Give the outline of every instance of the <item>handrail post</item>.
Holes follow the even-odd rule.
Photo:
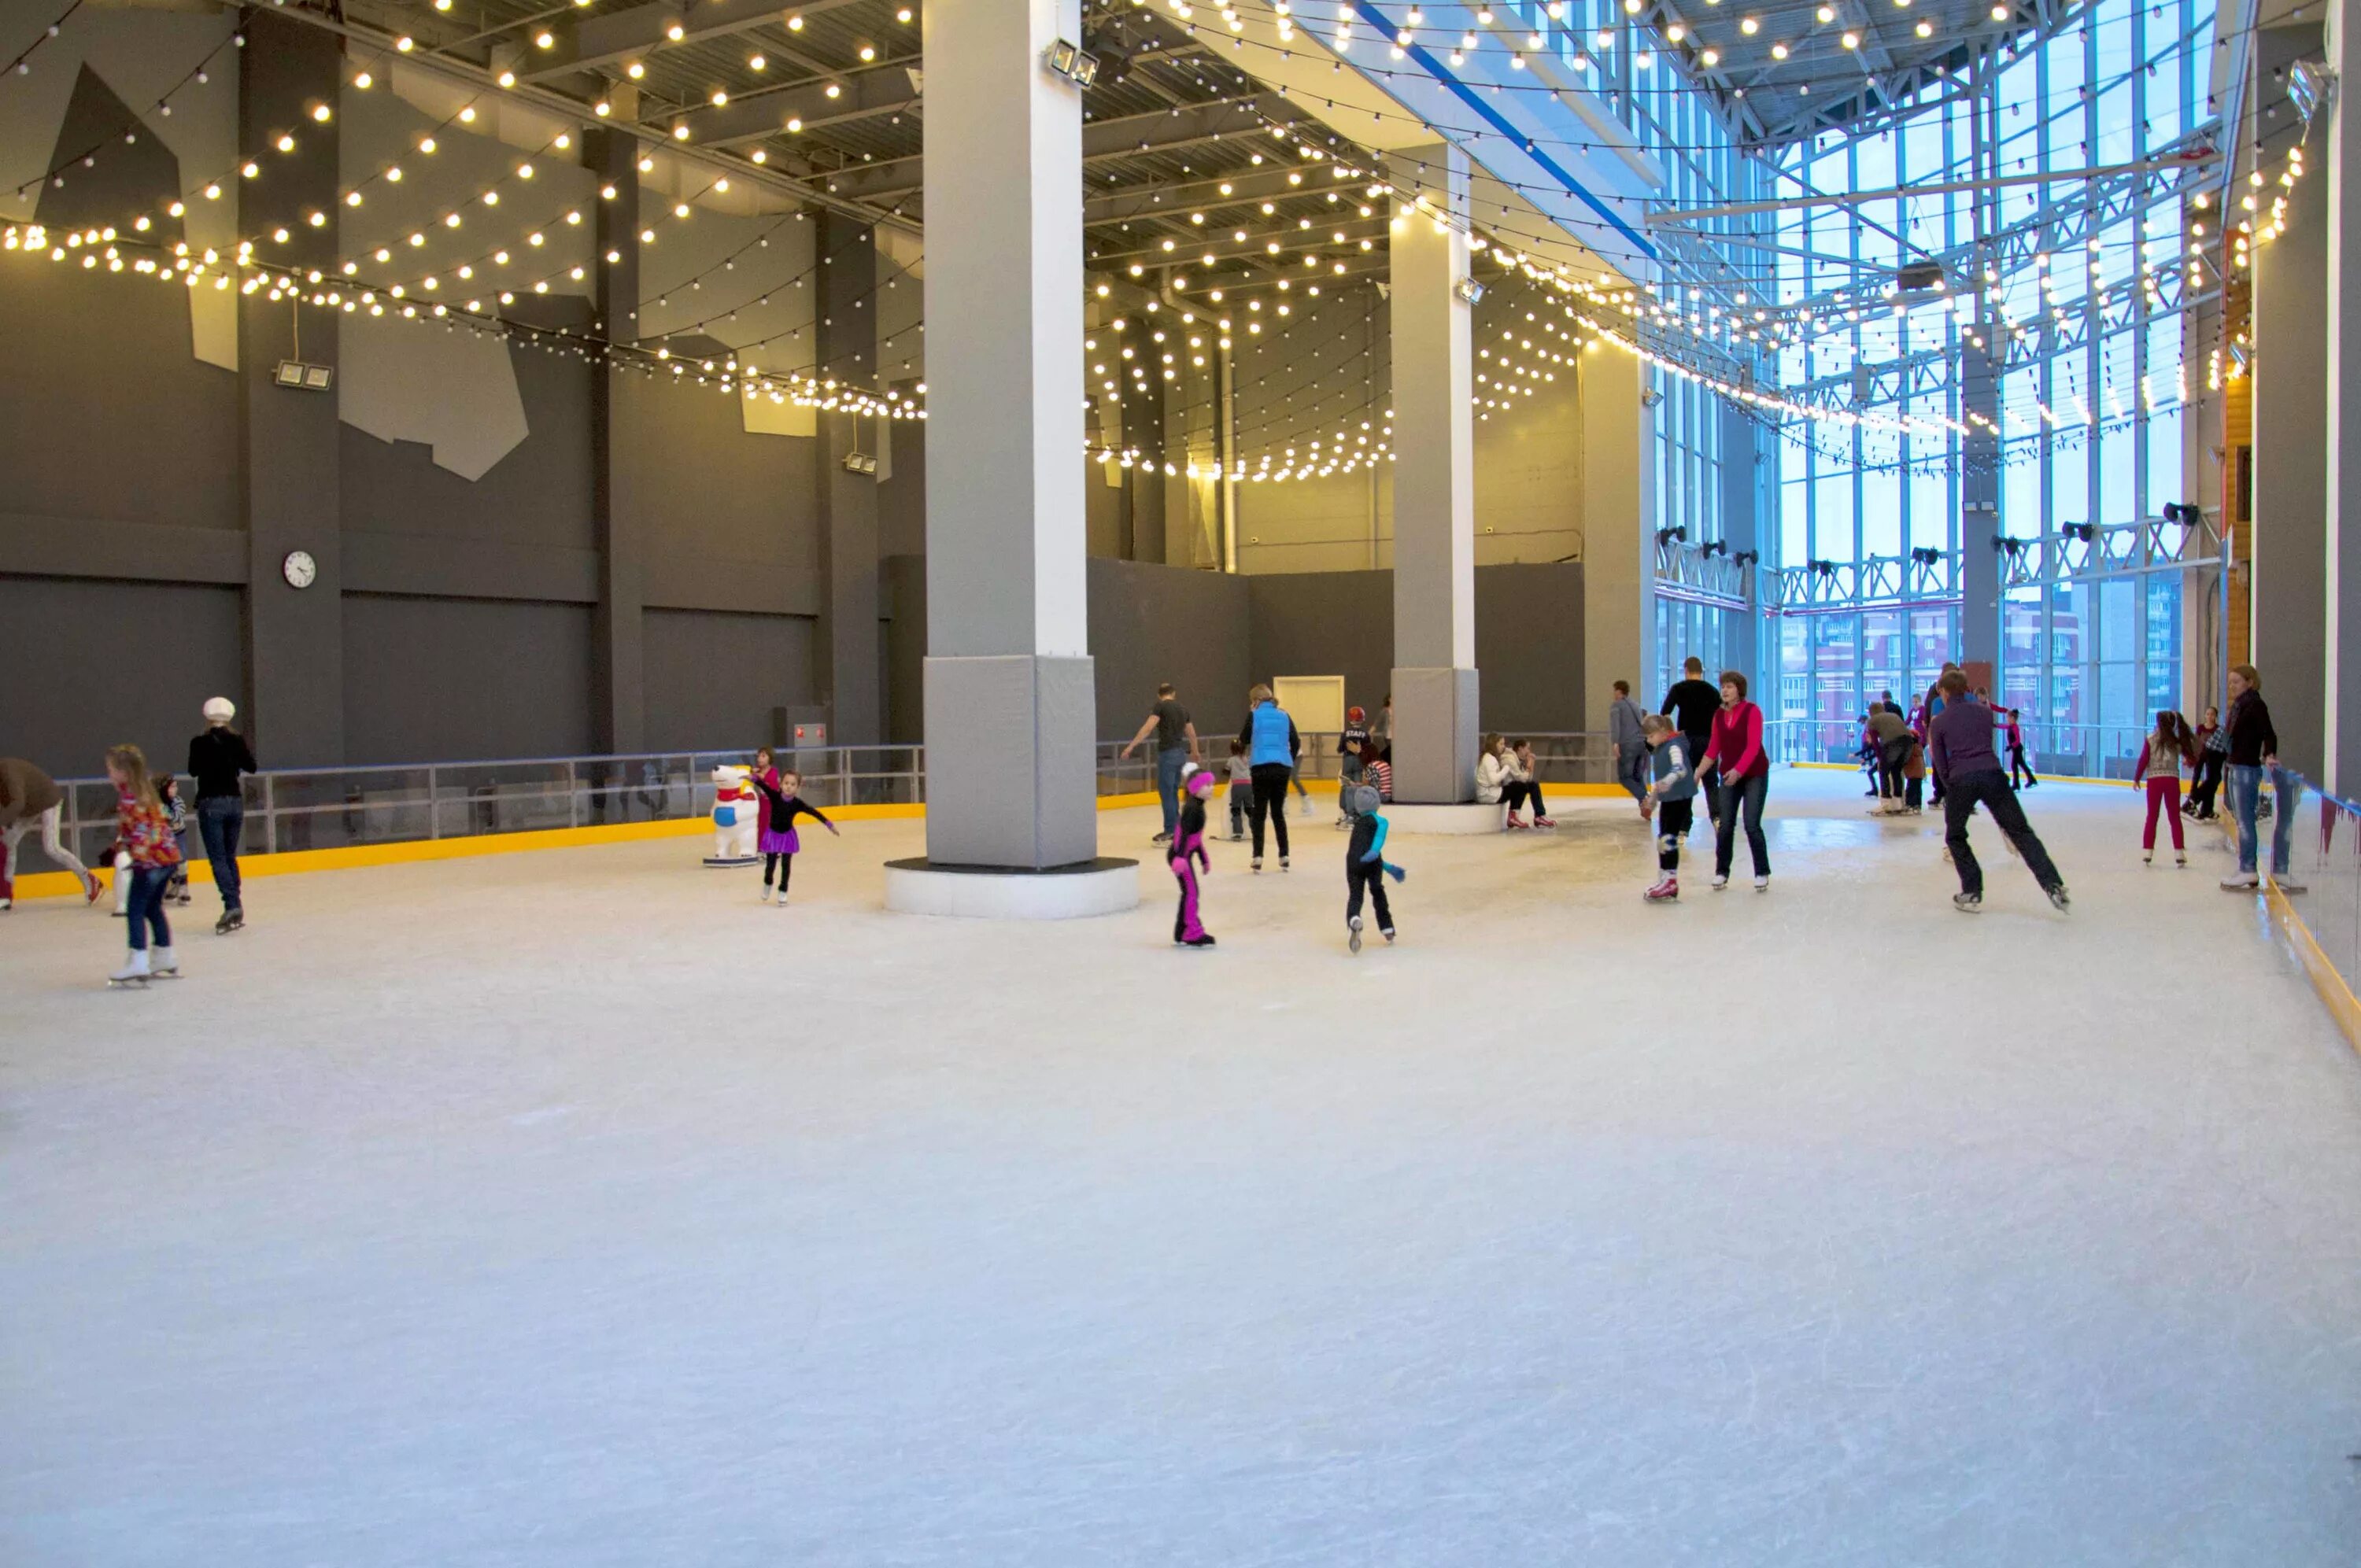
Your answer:
[[[427,770],[427,803],[429,835],[430,839],[439,839],[439,798],[435,768],[430,764]]]
[[[566,783],[570,827],[580,827],[580,801],[577,790],[577,779],[576,763],[570,758],[566,764]]]
[[[266,849],[267,852],[276,853],[279,850],[278,814],[275,800],[275,780],[271,774],[266,773],[263,776]]]

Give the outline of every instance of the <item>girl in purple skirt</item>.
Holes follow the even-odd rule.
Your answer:
[[[793,857],[799,851],[799,839],[794,823],[798,815],[808,816],[828,828],[833,837],[840,832],[825,815],[799,797],[800,775],[792,771],[778,772],[769,748],[759,749],[750,780],[766,799],[756,847],[764,859],[764,875],[761,901],[771,901],[774,871],[779,906],[785,907]]]

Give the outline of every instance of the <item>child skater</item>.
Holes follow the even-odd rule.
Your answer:
[[[841,836],[829,818],[798,796],[800,775],[791,770],[783,773],[774,768],[772,751],[760,748],[750,779],[764,796],[766,803],[763,824],[758,834],[757,850],[764,858],[764,881],[760,901],[770,903],[774,869],[779,907],[786,906],[793,857],[799,851],[799,839],[794,823],[798,815],[809,816],[828,828],[832,836]]]
[[[1244,740],[1234,738],[1230,743],[1226,774],[1228,782],[1227,797],[1229,818],[1229,841],[1244,841],[1246,837],[1246,826],[1253,797],[1252,773],[1248,750]]]
[[[2194,765],[2198,759],[2196,742],[2183,717],[2176,710],[2159,710],[2156,715],[2156,727],[2144,742],[2135,768],[2134,784],[2145,782],[2147,811],[2143,839],[2143,863],[2153,863],[2158,817],[2160,811],[2169,820],[2177,865],[2186,867],[2187,860],[2180,811],[2180,769],[2184,763]]]
[[[176,776],[167,772],[153,780],[158,797],[176,845],[183,850],[183,858],[172,867],[165,895],[168,902],[185,906],[192,902],[185,856],[185,834],[189,815],[187,804],[179,792]]]
[[[1383,861],[1382,853],[1389,825],[1380,812],[1381,803],[1375,789],[1365,784],[1357,786],[1352,805],[1355,817],[1348,847],[1346,866],[1348,887],[1347,916],[1349,950],[1356,955],[1362,947],[1361,933],[1364,927],[1361,913],[1365,890],[1372,902],[1381,935],[1389,946],[1397,938],[1384,883],[1387,875],[1400,883],[1407,877],[1403,869]]]
[[[1697,788],[1696,775],[1686,755],[1686,742],[1668,718],[1660,715],[1647,715],[1642,721],[1642,739],[1649,751],[1653,778],[1639,806],[1643,821],[1661,810],[1657,840],[1661,878],[1643,894],[1649,902],[1674,902],[1678,896],[1677,871],[1680,848],[1693,823],[1694,802]]]
[[[1168,864],[1179,884],[1179,905],[1174,931],[1175,944],[1202,948],[1216,946],[1215,938],[1202,927],[1200,876],[1210,872],[1210,860],[1205,849],[1207,819],[1206,799],[1213,787],[1213,775],[1207,770],[1192,768],[1183,775],[1184,801],[1174,835],[1167,846]]]
[[[125,966],[108,976],[110,986],[143,985],[151,978],[178,978],[179,971],[163,901],[172,868],[181,861],[181,852],[156,794],[143,752],[136,745],[125,744],[111,748],[106,754],[107,773],[118,791],[118,848],[129,856],[130,899],[127,913],[128,953]]]

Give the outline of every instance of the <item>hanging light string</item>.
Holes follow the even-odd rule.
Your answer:
[[[81,9],[84,0],[71,0],[64,9],[50,22],[39,35],[0,71],[0,79],[29,75],[31,59],[45,44],[58,38],[64,24]]]
[[[103,139],[61,159],[39,175],[17,184],[15,194],[20,199],[38,187],[63,188],[69,172],[76,166],[93,167],[98,154],[112,145],[135,143],[144,122],[138,111],[130,111],[127,117]],[[247,38],[240,30],[215,45],[156,100],[150,108],[160,117],[170,117],[173,100],[186,90],[210,82],[212,67],[225,51],[244,49]],[[20,74],[26,61],[22,56],[18,62]]]

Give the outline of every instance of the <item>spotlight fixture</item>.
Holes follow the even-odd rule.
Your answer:
[[[282,388],[324,392],[331,389],[334,371],[332,367],[310,364],[296,360],[289,360],[277,363],[274,377],[275,384]]]
[[[1099,60],[1078,45],[1060,38],[1044,51],[1044,63],[1050,71],[1070,81],[1079,87],[1088,88],[1096,81]]]
[[[848,473],[873,477],[877,471],[877,460],[874,455],[862,453],[857,450],[846,453],[841,465]]]
[[[2286,93],[2307,127],[2318,111],[2334,104],[2338,83],[2337,74],[2323,63],[2301,60],[2289,68]]]
[[[1480,302],[1486,291],[1485,287],[1470,276],[1458,278],[1454,286],[1455,295],[1462,302],[1472,307]]]

